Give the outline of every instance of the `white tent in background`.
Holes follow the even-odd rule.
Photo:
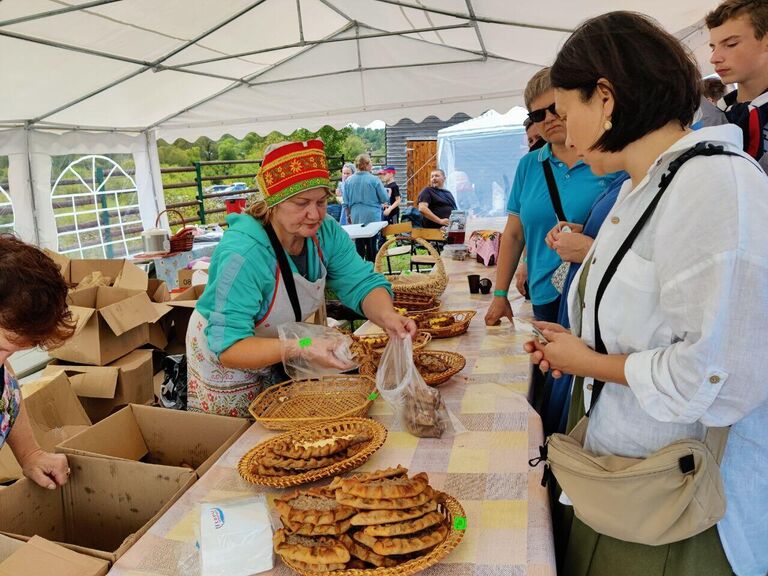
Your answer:
[[[619,7],[649,13],[701,55],[703,72],[711,72],[705,58],[707,36],[700,20],[718,0],[624,0],[619,4],[605,0],[523,2],[504,0],[104,0],[6,0],[0,3],[0,67],[4,88],[0,95],[0,155],[9,157],[9,190],[17,231],[24,239],[57,249],[56,216],[51,202],[52,156],[83,152],[96,155],[122,153],[132,155],[136,174],[119,184],[138,198],[131,207],[145,227],[151,225],[157,212],[164,207],[155,140],[231,134],[239,138],[251,131],[288,133],[299,127],[315,129],[326,124],[338,127],[354,122],[363,125],[377,119],[392,123],[406,117],[417,121],[431,114],[446,118],[461,110],[474,116],[490,109],[505,111],[522,102],[522,90],[528,78],[541,67],[550,64],[566,36],[584,19]],[[92,194],[106,185],[95,182],[83,182]],[[118,170],[108,164],[101,171]]]

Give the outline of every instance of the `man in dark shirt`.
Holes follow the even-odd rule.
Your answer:
[[[458,209],[455,200],[451,192],[443,188],[445,180],[445,173],[440,169],[436,169],[431,172],[430,179],[431,186],[426,187],[420,192],[417,200],[418,204],[418,208],[423,217],[423,228],[438,228],[449,225],[449,217],[452,211]]]
[[[381,171],[381,175],[382,181],[389,194],[389,205],[383,212],[384,216],[390,224],[394,224],[398,223],[400,214],[399,207],[401,203],[401,198],[398,184],[393,180],[397,170],[392,166],[386,166]]]

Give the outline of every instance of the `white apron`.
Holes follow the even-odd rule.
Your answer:
[[[248,406],[262,391],[285,378],[280,364],[253,370],[246,370],[227,368],[220,363],[216,355],[209,350],[205,333],[207,321],[195,308],[191,317],[186,337],[188,372],[188,410],[240,417],[249,417]],[[277,327],[286,322],[295,322],[295,315],[285,285],[281,280],[280,267],[276,265],[274,295],[266,315],[255,324],[254,336],[269,338],[278,338]],[[326,272],[320,252],[320,274],[318,280],[312,283],[296,272],[293,277],[304,321],[319,310],[324,311]],[[320,248],[315,239],[315,245]]]

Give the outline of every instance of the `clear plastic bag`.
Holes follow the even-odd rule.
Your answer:
[[[352,338],[333,328],[313,324],[294,322],[278,325],[278,333],[281,344],[281,351],[283,366],[288,377],[294,380],[306,379],[339,374],[358,367],[351,350]]]
[[[393,409],[404,428],[417,437],[428,438],[439,438],[445,434],[452,435],[457,432],[439,391],[428,386],[424,381],[414,363],[411,336],[404,339],[390,338],[384,351],[377,371],[376,384],[380,394]]]

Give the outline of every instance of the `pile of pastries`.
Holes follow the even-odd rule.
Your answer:
[[[274,548],[276,553],[299,569],[321,573],[335,570],[392,567],[427,553],[445,540],[450,530],[445,515],[438,509],[440,494],[432,489],[424,472],[409,478],[407,468],[399,467],[344,478],[336,477],[328,486],[297,491],[274,500],[284,526],[274,534]]]
[[[356,454],[372,437],[366,434],[346,434],[308,440],[300,440],[288,439],[272,444],[269,449],[258,461],[255,465],[254,473],[263,476],[286,476],[298,474],[326,467],[342,461]]]

